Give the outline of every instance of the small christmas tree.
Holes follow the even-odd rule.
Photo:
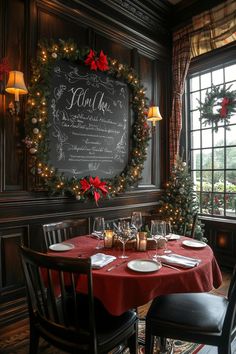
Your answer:
[[[190,176],[186,162],[183,162],[179,156],[172,171],[170,179],[167,184],[166,189],[163,195],[162,199],[158,208],[157,213],[163,219],[171,221],[173,232],[180,235],[190,236],[193,223],[193,219],[196,213],[198,213],[199,206],[197,197],[196,193],[194,189],[194,184],[191,176]],[[198,219],[195,231],[195,238],[199,240],[203,240],[203,225]]]

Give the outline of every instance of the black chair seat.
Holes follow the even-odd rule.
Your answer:
[[[227,308],[228,302],[226,298],[204,293],[189,293],[184,294],[172,294],[164,296],[161,296],[155,299],[150,309],[149,316],[151,316],[153,324],[155,321],[157,327],[159,322],[168,326],[172,325],[176,328],[178,326],[180,330],[186,330],[190,332],[199,331],[206,333],[210,332],[221,333]]]
[[[227,297],[218,296],[207,293],[188,293],[172,294],[160,296],[155,299],[150,307],[146,317],[145,348],[145,354],[149,354],[153,353],[154,337],[159,337],[161,345],[165,344],[165,339],[168,338],[209,345],[217,346],[218,350],[218,354],[231,354],[231,343],[234,333],[236,306],[236,268],[235,266],[229,288]]]

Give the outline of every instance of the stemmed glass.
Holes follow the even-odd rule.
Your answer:
[[[157,251],[158,247],[158,242],[161,238],[162,239],[166,241],[165,237],[165,222],[161,220],[151,220],[151,235],[152,237],[156,243],[156,255],[153,257],[157,259],[158,257]]]
[[[103,247],[100,243],[104,236],[105,226],[105,222],[103,217],[96,217],[94,218],[93,229],[93,235],[97,237],[98,238],[98,242],[96,247],[94,248],[99,249],[103,248]]]
[[[168,249],[168,239],[170,239],[172,234],[172,229],[171,222],[169,221],[167,221],[165,227],[166,225],[165,230],[166,246],[164,252],[165,253],[171,253],[172,251]]]
[[[118,257],[121,258],[128,258],[128,257],[125,253],[125,246],[128,240],[130,240],[133,236],[132,231],[129,226],[129,222],[125,221],[121,221],[118,226],[117,235],[118,240],[122,243],[123,248],[122,255]]]
[[[131,225],[134,225],[136,228],[138,232],[141,229],[142,225],[142,216],[141,212],[133,212],[131,218]]]

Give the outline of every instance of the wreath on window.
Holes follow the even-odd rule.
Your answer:
[[[147,110],[145,91],[133,69],[121,63],[116,59],[109,58],[104,54],[102,50],[98,53],[89,48],[79,48],[73,40],[60,40],[39,43],[39,54],[32,68],[33,70],[29,92],[28,107],[26,117],[26,127],[27,135],[24,140],[24,142],[29,151],[31,158],[31,172],[41,177],[48,190],[54,195],[73,195],[78,200],[82,201],[92,199],[97,203],[100,198],[109,197],[113,197],[136,183],[141,179],[141,175],[146,157],[148,142],[150,138],[150,128],[147,122],[146,116]],[[79,65],[89,66],[90,70],[96,70],[105,72],[112,77],[123,80],[127,84],[132,96],[131,103],[135,118],[131,133],[132,144],[132,148],[129,161],[123,172],[111,179],[101,179],[97,176],[87,176],[79,179],[66,177],[48,164],[48,159],[49,143],[47,137],[49,123],[47,117],[47,100],[50,96],[50,74],[55,63],[59,59],[69,60]]]
[[[204,125],[213,125],[213,129],[216,133],[218,130],[218,124],[221,122],[225,122],[226,127],[227,131],[231,129],[226,125],[229,124],[231,115],[236,112],[236,91],[230,91],[231,86],[227,88],[224,85],[223,89],[218,86],[212,86],[211,91],[207,91],[206,94],[204,103],[199,101],[200,105],[199,109],[201,114],[200,119]]]

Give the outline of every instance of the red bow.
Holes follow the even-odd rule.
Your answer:
[[[81,180],[80,179],[81,189],[83,192],[84,193],[91,190],[92,195],[93,194],[96,205],[101,196],[100,192],[102,192],[103,196],[106,196],[108,192],[108,191],[106,188],[106,182],[102,182],[97,175],[95,178],[89,177],[89,181],[88,182],[85,178]]]
[[[227,107],[230,102],[229,98],[225,97],[224,97],[221,104],[220,115],[222,118],[226,118],[228,112],[228,108]]]
[[[92,70],[96,70],[98,69],[101,71],[107,71],[109,68],[108,64],[107,57],[103,52],[101,49],[100,53],[99,58],[95,56],[97,55],[95,53],[91,48],[90,51],[85,61],[85,65],[90,65],[90,69]]]
[[[0,66],[0,80],[3,80],[3,74],[5,73],[9,73],[10,69],[10,68],[7,58],[3,58],[1,61]]]

